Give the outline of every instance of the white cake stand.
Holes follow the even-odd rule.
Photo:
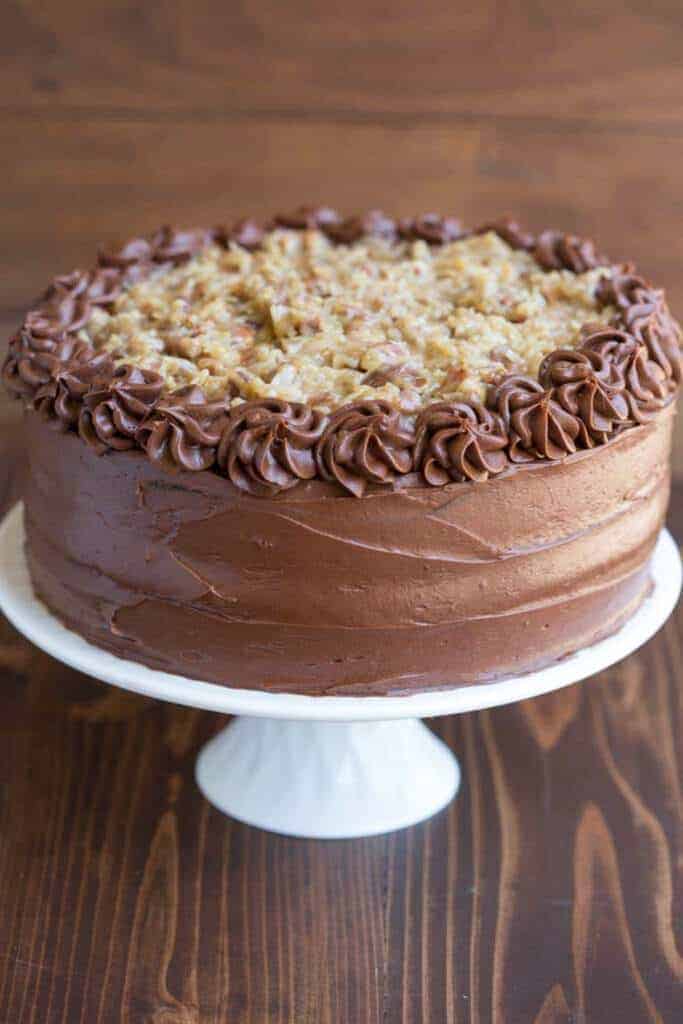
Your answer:
[[[343,838],[372,835],[412,825],[433,815],[450,801],[458,789],[460,774],[456,758],[418,719],[495,707],[555,690],[591,676],[622,659],[646,642],[663,624],[675,606],[682,585],[679,551],[667,531],[661,533],[652,559],[653,591],[637,612],[616,634],[543,670],[493,682],[401,697],[312,697],[234,689],[153,670],[96,648],[62,625],[33,594],[24,556],[23,510],[18,505],[0,526],[0,606],[11,623],[37,646],[73,668],[120,687],[171,702],[240,716],[202,748],[197,762],[196,777],[201,790],[213,804],[232,817],[267,830],[300,837]]]

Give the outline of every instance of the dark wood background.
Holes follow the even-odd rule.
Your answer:
[[[514,707],[434,723],[461,758],[466,780],[455,805],[427,825],[388,837],[328,844],[275,838],[224,820],[199,798],[192,781],[193,757],[202,740],[223,723],[217,717],[159,705],[106,688],[62,667],[24,642],[6,623],[0,626],[0,1024],[147,1024],[400,1024],[514,1024],[683,1021],[683,859],[681,613],[644,651],[590,683]],[[408,2],[192,1],[34,3],[5,0],[0,15],[0,211],[0,329],[7,334],[53,273],[90,262],[95,243],[172,222],[187,224],[329,200],[348,211],[379,204],[398,214],[433,209],[459,212],[470,222],[511,211],[535,228],[550,224],[592,234],[615,257],[633,258],[669,291],[674,308],[682,315],[683,15],[679,0],[581,0],[573,4]],[[0,408],[0,502],[9,492],[14,412]],[[683,499],[678,497],[676,526],[683,537]],[[675,464],[683,477],[683,435]]]

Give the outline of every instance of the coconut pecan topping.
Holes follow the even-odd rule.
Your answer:
[[[152,461],[168,469],[216,470],[247,493],[269,496],[317,476],[361,497],[369,487],[390,487],[415,470],[429,486],[488,479],[512,464],[560,458],[607,442],[625,429],[646,423],[671,401],[681,381],[680,331],[662,295],[629,265],[610,265],[590,241],[550,230],[534,236],[508,217],[467,233],[455,217],[432,214],[397,221],[377,210],[346,219],[327,206],[301,208],[263,225],[248,219],[227,228],[179,230],[166,226],[151,236],[100,251],[96,268],[57,276],[11,340],[1,375],[8,390],[61,429],[77,431],[97,452],[141,447]]]

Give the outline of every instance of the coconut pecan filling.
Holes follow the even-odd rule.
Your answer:
[[[226,396],[232,406],[246,400],[272,398],[311,405],[328,413],[352,401],[383,400],[408,414],[430,402],[461,399],[484,400],[488,387],[510,372],[535,376],[544,357],[553,350],[578,347],[582,324],[607,324],[616,310],[595,297],[598,284],[606,269],[597,267],[578,274],[568,269],[543,269],[531,253],[513,248],[493,230],[435,246],[422,239],[401,240],[367,236],[347,244],[336,244],[318,229],[298,230],[283,228],[266,233],[259,248],[251,251],[233,240],[227,247],[211,244],[178,266],[162,266],[125,288],[110,306],[96,305],[78,337],[98,351],[110,352],[117,364],[129,364],[160,374],[168,390],[194,384],[211,400]]]

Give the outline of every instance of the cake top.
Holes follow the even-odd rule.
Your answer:
[[[568,269],[544,270],[526,250],[515,250],[492,230],[432,247],[425,241],[364,237],[349,244],[336,244],[320,230],[278,229],[267,234],[258,250],[250,251],[234,241],[227,248],[213,243],[177,267],[159,269],[125,289],[109,308],[96,307],[78,336],[100,351],[109,351],[118,363],[126,362],[159,373],[169,389],[198,384],[210,400],[226,396],[231,403],[269,397],[308,404],[329,412],[347,403],[382,398],[408,414],[435,400],[484,399],[489,386],[511,372],[536,375],[542,358],[556,348],[577,348],[584,323],[607,324],[616,311],[595,297],[605,266],[577,274]]]
[[[344,220],[331,209],[302,210],[264,226],[243,220],[230,229],[179,231],[168,228],[101,253],[94,269],[58,277],[12,339],[1,374],[7,388],[61,429],[75,431],[99,454],[138,448],[164,469],[218,471],[244,492],[268,496],[319,476],[360,497],[368,489],[478,481],[539,460],[556,460],[609,442],[624,430],[644,424],[671,401],[681,377],[680,332],[662,296],[629,265],[613,265],[589,241],[551,230],[534,237],[509,219],[467,233],[454,218],[431,215],[399,222],[377,212]]]

